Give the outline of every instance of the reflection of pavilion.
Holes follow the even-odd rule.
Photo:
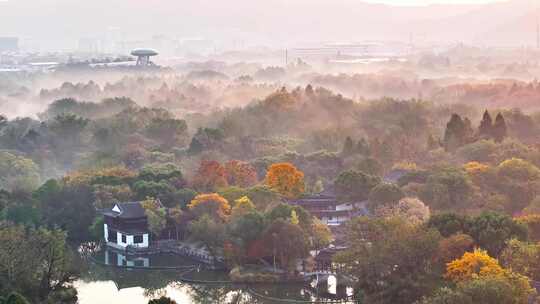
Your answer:
[[[252,291],[267,297],[298,301],[302,302],[314,299],[321,303],[349,303],[353,302],[341,298],[344,294],[348,296],[352,294],[352,290],[348,287],[344,290],[342,286],[336,286],[335,292],[330,281],[328,285],[320,284],[318,290],[309,288],[302,284],[255,285],[248,289],[244,286],[231,284],[199,284],[183,283],[178,279],[184,276],[185,270],[181,271],[154,270],[150,271],[143,269],[130,269],[115,267],[108,267],[92,263],[88,271],[81,277],[82,281],[89,283],[94,282],[112,282],[118,291],[134,288],[143,288],[145,297],[157,297],[166,290],[174,289],[183,295],[182,299],[186,301],[177,303],[221,303],[225,304],[244,303],[278,303],[256,296]],[[199,280],[226,280],[226,274],[220,272],[206,271],[189,273],[188,278]],[[155,260],[150,262],[155,264]],[[240,296],[242,300],[238,301]]]
[[[82,277],[83,280],[92,282],[96,281],[112,281],[116,287],[117,290],[121,290],[138,287],[145,289],[145,293],[149,293],[166,288],[169,284],[177,282],[179,272],[173,271],[150,271],[140,268],[129,268],[109,267],[97,264],[91,264],[91,270],[86,275],[86,277]],[[110,253],[109,258],[113,257],[114,254]],[[116,263],[111,265],[117,265],[118,259]]]
[[[105,249],[104,254],[104,261],[106,265],[125,267],[150,267],[150,259],[151,258],[147,257],[127,256],[117,251]]]
[[[318,299],[323,302],[326,300],[337,301],[350,298],[353,294],[353,290],[348,281],[348,280],[332,274],[322,274],[316,276],[314,280],[310,285],[310,292],[316,294]]]

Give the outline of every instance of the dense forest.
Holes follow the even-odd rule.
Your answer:
[[[452,86],[432,90],[434,98],[350,98],[322,86],[306,85],[291,87],[260,83],[247,76],[227,82],[225,74],[205,72],[187,74],[187,79],[169,80],[173,76],[128,78],[101,87],[95,83],[77,84],[65,83],[54,89],[42,89],[38,98],[52,101],[35,115],[14,117],[0,116],[0,290],[8,302],[21,294],[33,303],[73,303],[77,296],[71,285],[80,272],[76,249],[81,243],[96,242],[102,238],[103,220],[98,210],[112,207],[116,202],[142,201],[154,236],[171,230],[187,232],[187,238],[203,243],[213,256],[224,256],[233,277],[242,275],[242,266],[269,255],[274,255],[280,268],[293,275],[296,262],[340,239],[349,247],[335,257],[335,263],[355,279],[358,295],[367,303],[527,303],[535,294],[533,283],[540,280],[540,148],[537,136],[540,126],[540,113],[507,106],[514,103],[504,100],[490,105],[488,98],[500,94],[529,103],[536,97],[517,98],[522,95],[537,96],[537,83],[462,87]],[[335,232],[301,207],[288,205],[286,201],[321,192],[332,189],[343,202],[366,202],[369,215],[355,218]],[[255,71],[254,78],[275,77],[276,71],[266,69]],[[340,81],[319,77],[317,83]],[[403,82],[400,89],[412,88]]]

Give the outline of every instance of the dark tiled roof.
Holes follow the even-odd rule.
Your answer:
[[[319,251],[319,252],[315,258],[315,260],[320,261],[331,261],[333,256],[338,253],[347,249],[347,247],[342,246],[340,247],[326,248]]]
[[[325,188],[319,195],[325,197],[336,198],[335,190],[333,186],[329,186]]]
[[[333,191],[329,190],[328,190],[323,191],[323,192],[315,194],[308,194],[301,197],[297,199],[287,200],[288,203],[296,204],[301,205],[309,204],[315,202],[325,203],[328,204],[335,205],[339,204],[335,195]]]
[[[132,228],[128,229],[115,229],[118,231],[124,234],[131,235],[137,235],[144,234],[149,232],[149,230],[145,228]]]
[[[140,202],[127,202],[123,203],[119,203],[114,206],[119,206],[120,212],[113,211],[114,207],[103,212],[103,214],[109,216],[113,217],[117,217],[125,219],[129,219],[140,218],[146,217],[145,211]]]

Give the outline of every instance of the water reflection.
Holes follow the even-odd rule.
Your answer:
[[[323,286],[322,290],[314,289],[298,284],[274,285],[257,285],[249,286],[223,283],[195,284],[181,282],[180,278],[199,281],[224,281],[228,280],[226,273],[206,270],[158,270],[128,269],[99,265],[92,263],[88,263],[85,271],[75,285],[79,293],[79,304],[107,303],[124,304],[147,304],[148,300],[156,297],[165,296],[171,297],[179,303],[192,304],[208,304],[212,303],[233,304],[253,303],[258,304],[265,304],[284,303],[276,299],[282,299],[302,301],[321,301],[335,299],[336,295],[328,294],[328,288],[336,290],[338,294],[344,289],[331,280],[331,285]],[[172,265],[184,266],[196,264],[192,261],[176,256],[164,256],[157,257],[153,256],[147,261],[149,266]],[[122,265],[126,265],[131,260],[124,257],[120,259]],[[118,255],[115,259],[109,259],[114,264],[118,265]],[[101,255],[101,261],[105,262],[105,255]],[[347,288],[346,293],[353,292]]]

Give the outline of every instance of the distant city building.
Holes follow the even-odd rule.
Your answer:
[[[81,38],[78,42],[78,50],[79,52],[88,53],[96,53],[100,52],[100,42],[98,39],[90,38]]]
[[[183,39],[180,43],[177,49],[177,55],[191,55],[195,54],[200,55],[207,55],[213,53],[215,49],[215,44],[212,40],[202,39]]]
[[[0,52],[17,52],[19,49],[19,39],[16,37],[0,37]]]

